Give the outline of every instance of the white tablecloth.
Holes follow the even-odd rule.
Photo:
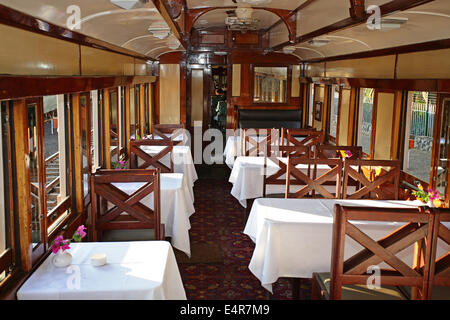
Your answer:
[[[173,151],[174,173],[183,173],[188,184],[191,196],[194,201],[194,193],[193,188],[195,182],[198,178],[191,152],[190,146],[174,146]],[[141,146],[142,150],[152,156],[156,155],[164,149],[164,146]],[[165,165],[170,168],[170,155],[168,154],[161,159],[161,163]],[[139,165],[143,164],[143,160],[139,158],[138,163]]]
[[[69,251],[73,257],[71,266],[64,268],[56,268],[52,263],[53,253],[46,259],[17,292],[17,299],[22,300],[156,300],[186,300],[186,295],[173,251],[169,243],[164,241],[140,241],[138,242],[122,242],[72,243]],[[99,267],[91,266],[90,257],[98,253],[104,253],[107,257],[107,264]]]
[[[231,193],[240,203],[243,207],[247,207],[247,199],[253,199],[263,197],[264,179],[264,157],[237,157],[229,178],[229,182],[233,184],[231,191]],[[284,193],[285,191],[285,185],[267,185],[267,194]],[[269,159],[268,158],[267,167],[267,175],[275,174],[279,169],[278,165]],[[319,165],[317,169],[317,178],[331,168],[325,165]],[[299,169],[306,175],[308,171],[308,166],[301,164],[295,167]],[[291,186],[291,191],[297,191],[302,186],[295,185]],[[280,156],[279,160],[287,165],[287,158],[281,158]],[[333,192],[333,187],[326,186],[326,190]],[[312,177],[313,166],[310,167],[310,177]]]
[[[414,207],[424,205],[419,201],[355,200],[301,199],[274,199],[264,198],[255,200],[244,231],[256,244],[249,266],[250,271],[261,281],[263,287],[272,292],[272,285],[280,277],[311,278],[313,272],[329,272],[331,264],[332,230],[333,226],[333,208],[336,203],[349,206],[398,207]],[[401,223],[370,222],[360,223],[360,229],[371,237],[382,238],[403,224]],[[348,258],[363,248],[353,240],[347,238],[345,258]],[[408,263],[412,263],[413,250],[403,250],[398,256]],[[450,250],[450,246],[441,243],[437,254],[441,254]]]
[[[239,136],[228,136],[224,151],[225,164],[226,163],[230,169],[232,169],[234,165],[236,157],[243,156],[241,149],[241,137]],[[255,137],[251,137],[257,141],[260,141],[266,137],[264,136],[259,136]],[[295,138],[299,141],[301,141],[305,138],[302,137],[300,138]],[[287,139],[284,140],[287,141]]]
[[[186,146],[188,142],[188,138],[189,138],[185,131],[181,132],[183,133],[178,133],[173,139],[173,141],[177,143],[181,142],[182,143],[178,145],[181,146]],[[160,137],[162,136],[156,135],[154,139],[156,140],[160,140],[164,138]],[[172,139],[173,134],[165,134],[166,137]],[[153,135],[151,134],[147,136],[149,139],[153,139]]]
[[[160,183],[161,191],[161,221],[165,226],[165,235],[171,238],[171,242],[174,247],[184,252],[190,257],[190,246],[189,231],[191,227],[189,218],[195,211],[192,198],[190,198],[189,189],[182,174],[176,173],[170,173],[168,174],[161,174],[161,179]],[[146,183],[113,183],[113,185],[128,194],[132,194]],[[153,193],[152,193],[140,201],[153,210]]]

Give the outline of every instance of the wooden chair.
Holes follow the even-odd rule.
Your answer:
[[[397,208],[347,207],[336,204],[334,210],[334,218],[332,244],[331,273],[313,273],[313,285],[312,294],[313,298],[340,300],[372,300],[407,299],[407,296],[400,286],[416,288],[417,295],[411,299],[426,299],[428,295],[428,278],[430,271],[430,263],[425,264],[422,268],[416,268],[405,263],[397,255],[402,251],[420,241],[424,240],[428,243],[432,243],[434,220],[434,214],[426,214],[424,207],[418,208]],[[405,224],[386,236],[378,240],[374,239],[359,229],[358,223],[363,226],[369,222],[397,222]],[[365,248],[344,261],[344,256],[347,243],[346,235]],[[378,266],[381,288],[371,288],[368,284],[373,285],[374,274],[368,273],[368,267]],[[383,262],[388,264],[392,269],[382,269],[378,265]],[[431,247],[427,246],[425,253],[429,260],[431,254]]]
[[[97,170],[91,177],[91,202],[92,206],[91,217],[91,228],[93,231],[93,241],[102,240],[103,232],[117,230],[141,230],[148,231],[148,229],[154,230],[154,235],[147,231],[147,237],[150,238],[153,236],[154,240],[162,240],[165,238],[164,231],[164,225],[161,224],[160,203],[160,173],[159,169],[149,169],[145,170],[135,169],[129,170]],[[130,195],[124,192],[112,184],[130,183],[146,183]],[[140,201],[150,195],[153,192],[153,210]],[[108,209],[108,203],[113,204],[112,208]]]
[[[271,151],[272,145],[279,145],[279,138],[280,140],[279,130],[274,128],[269,128],[263,129],[257,128],[259,129],[241,129],[241,144],[242,150],[241,154],[245,156],[263,156],[270,155]]]
[[[171,141],[174,145],[179,145],[184,143],[184,137],[181,141],[179,140],[174,140],[181,135],[183,135],[185,129],[186,129],[184,124],[155,124],[153,125],[152,126],[152,139],[155,139],[155,137],[159,137],[163,140],[167,142]]]
[[[342,153],[347,151],[351,152],[351,156],[346,159],[354,160],[361,159],[363,154],[362,147],[358,146],[341,146],[323,145],[319,145],[316,149],[315,158],[325,159],[336,158],[344,159]]]
[[[314,129],[287,129],[287,136],[286,145],[302,146],[306,146],[311,147],[311,154],[310,158],[314,158],[316,146],[323,144],[324,140],[324,135],[322,131],[318,131]]]
[[[312,197],[316,197],[316,192],[325,198],[332,199],[337,199],[341,198],[342,178],[343,161],[340,159],[309,159],[294,157],[288,157],[288,162],[286,178],[286,198],[301,198],[311,194]],[[290,192],[291,176],[302,186],[299,190],[292,194]],[[304,173],[299,169],[295,167],[300,164],[304,164],[308,165],[308,173],[312,165],[313,171],[312,177]],[[317,166],[328,166],[331,168],[317,178]],[[331,185],[335,186],[335,193],[334,195],[325,188],[326,185]]]
[[[430,208],[435,214],[435,222],[433,236],[430,271],[429,286],[429,299],[446,300],[450,300],[450,252],[448,251],[440,257],[437,256],[437,248],[440,240],[444,242],[445,244],[450,245],[450,229],[442,223],[450,223],[450,209],[438,208]],[[422,262],[426,256],[422,245],[420,248],[421,257],[420,262]]]
[[[399,185],[401,162],[397,160],[353,160],[345,159],[344,164],[343,199],[352,199],[375,198],[381,200],[397,200],[399,193]],[[353,193],[349,194],[349,181],[351,178],[358,182]]]
[[[263,193],[263,197],[267,197],[267,186],[272,185],[286,185],[287,163],[282,162],[278,157],[282,157],[295,156],[301,159],[309,159],[310,152],[310,148],[305,146],[279,146],[277,150],[273,149],[271,156],[266,156],[264,163],[264,172]],[[274,163],[280,167],[279,170],[272,174],[268,175],[268,160]],[[297,180],[291,181],[292,186],[296,184]],[[309,167],[307,175],[310,175]],[[279,193],[276,197],[281,197]],[[282,195],[285,197],[285,194]],[[273,194],[272,197],[275,197]]]
[[[145,139],[147,140],[131,141],[130,144],[130,149],[131,157],[130,162],[131,168],[137,169],[141,169],[156,168],[160,169],[161,173],[174,173],[173,152],[173,141],[161,140]],[[154,155],[152,155],[142,149],[146,146],[160,146],[164,147],[161,151]],[[162,159],[168,155],[170,159],[170,167],[161,162]],[[144,160],[143,164],[139,165],[139,159]]]

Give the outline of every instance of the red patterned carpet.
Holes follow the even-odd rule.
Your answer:
[[[200,244],[218,245],[223,253],[222,261],[213,260],[209,263],[178,263],[188,299],[197,300],[233,300],[292,299],[291,281],[287,279],[279,279],[274,286],[274,294],[272,295],[262,287],[258,279],[249,271],[248,267],[254,248],[254,244],[247,236],[242,233],[245,225],[245,212],[236,199],[230,194],[231,186],[227,181],[226,171],[221,171],[212,178],[210,172],[205,174],[198,170],[200,179],[196,182],[194,190],[195,194],[195,214],[190,217],[191,225],[190,235],[191,247]],[[310,283],[306,282],[300,290],[300,298],[305,299],[310,299]]]

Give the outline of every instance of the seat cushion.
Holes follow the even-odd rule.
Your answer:
[[[342,300],[406,300],[405,296],[401,292],[397,287],[391,286],[382,287],[381,289],[370,289],[365,285],[342,285]],[[322,284],[321,287],[326,289],[328,294],[330,294],[330,285],[331,281],[330,277],[330,273],[316,273],[316,280]]]
[[[103,232],[102,237],[102,241],[106,242],[125,241],[146,241],[155,239],[154,229],[135,229],[131,230],[107,230]]]

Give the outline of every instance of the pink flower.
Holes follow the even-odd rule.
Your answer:
[[[82,238],[84,238],[86,236],[86,232],[83,231],[87,229],[86,228],[84,225],[80,225],[82,226],[79,226],[75,233]]]
[[[349,157],[349,158],[353,156],[351,155],[353,155],[351,151],[347,150],[346,151],[347,157]]]
[[[430,188],[428,188],[427,191],[429,195],[429,199],[432,200],[440,200],[440,196],[438,192],[437,191]]]

